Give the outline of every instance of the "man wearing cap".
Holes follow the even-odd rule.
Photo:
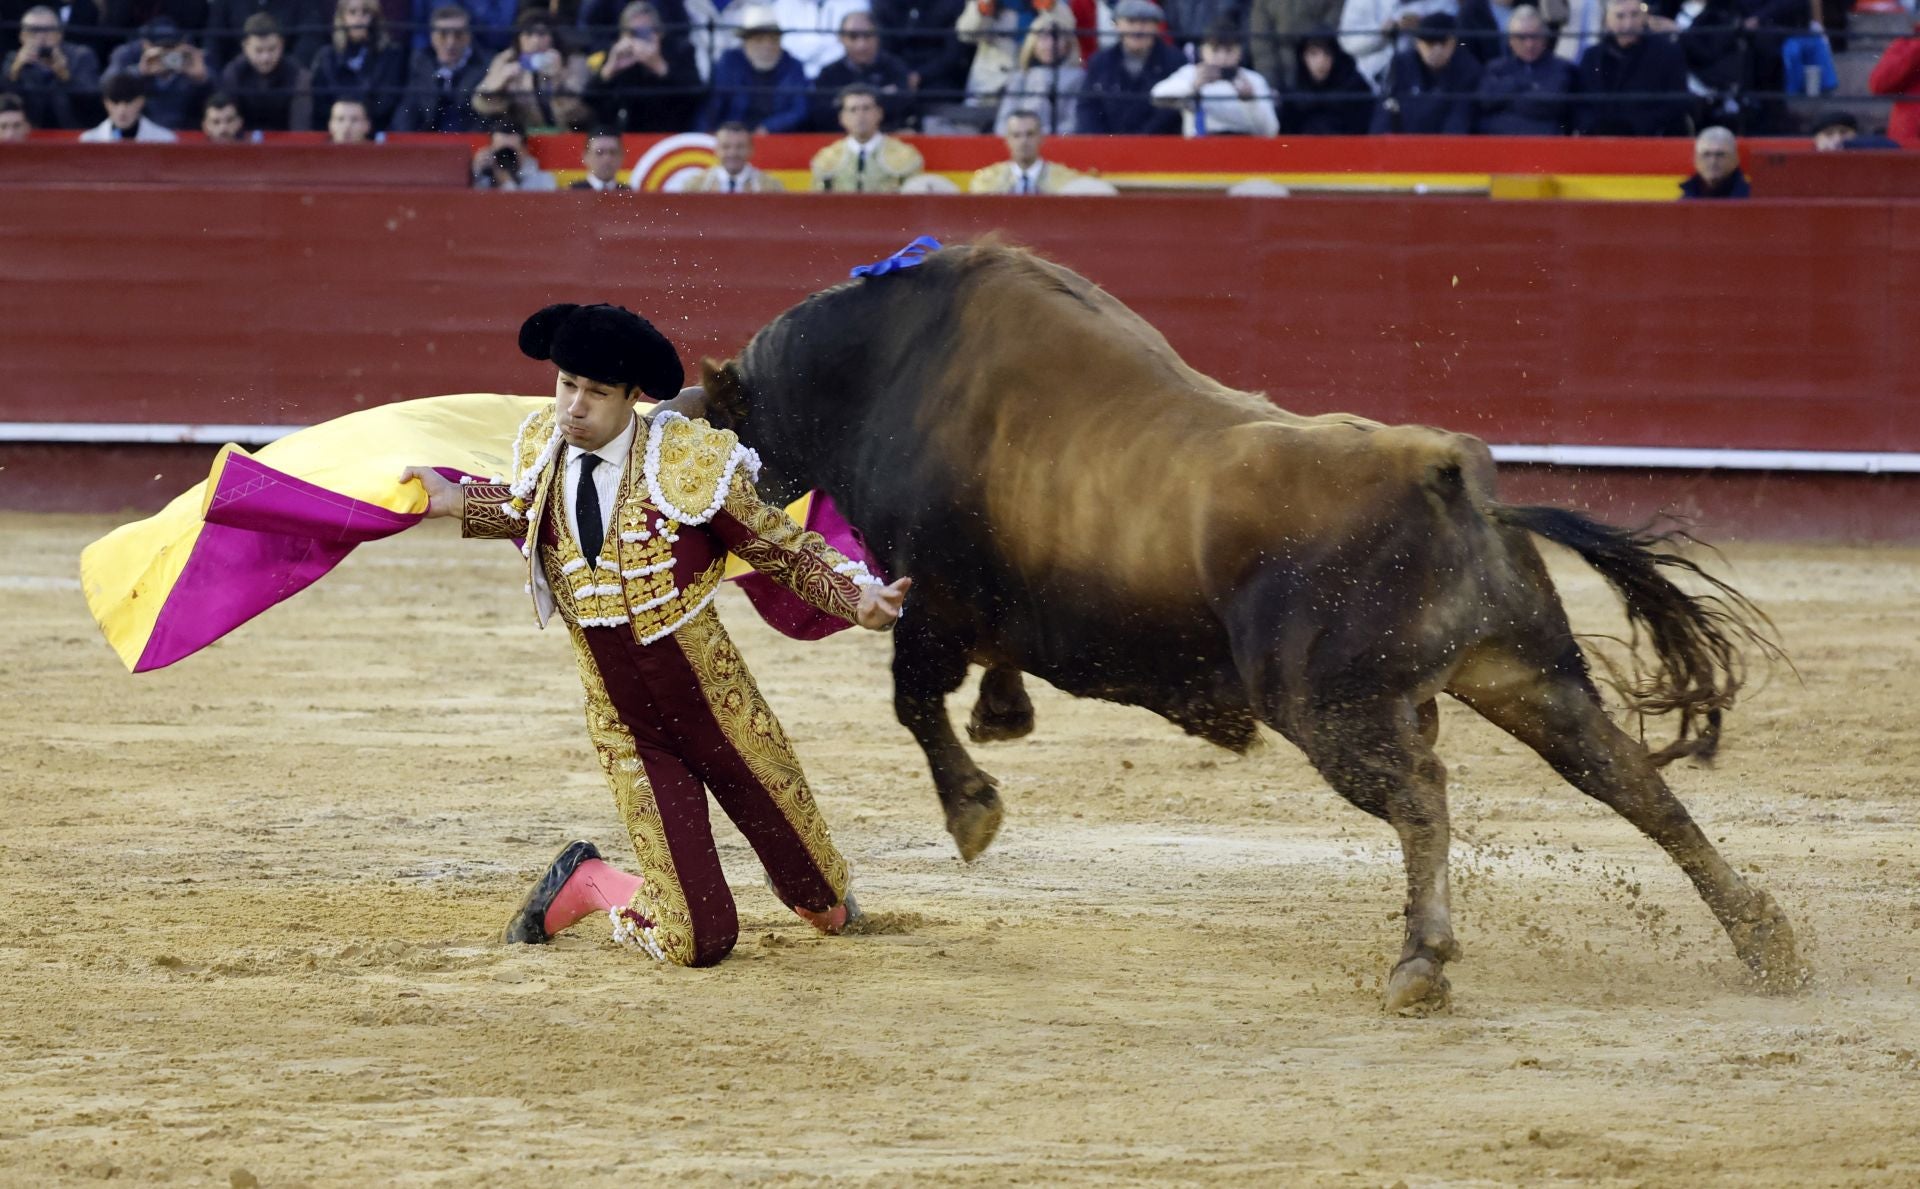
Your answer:
[[[1388,70],[1371,128],[1372,133],[1441,134],[1464,135],[1471,132],[1475,98],[1481,72],[1476,58],[1459,52],[1456,18],[1444,12],[1424,15],[1416,26],[1414,50],[1397,52]]]
[[[736,942],[738,920],[708,825],[706,794],[711,793],[756,851],[778,898],[822,932],[839,933],[855,913],[846,863],[835,849],[791,747],[711,607],[729,550],[822,610],[877,631],[892,627],[911,581],[884,584],[758,497],[752,483],[759,459],[732,434],[665,408],[636,415],[641,394],[663,402],[678,395],[684,377],[677,351],[650,323],[617,306],[560,304],[538,311],[520,328],[521,351],[557,366],[555,402],[528,417],[513,445],[514,471],[507,482],[452,484],[428,467],[407,469],[429,492],[428,516],[458,516],[465,537],[523,540],[538,622],[557,612],[568,626],[586,695],[588,730],[640,861],[638,877],[604,863],[592,843],[575,841],[561,852],[507,926],[506,941],[536,943],[592,914],[606,914],[615,940],[661,961],[696,967],[720,962]]]
[[[1093,54],[1087,63],[1074,127],[1078,134],[1176,134],[1182,125],[1177,111],[1152,104],[1151,89],[1186,64],[1183,54],[1160,38],[1162,11],[1152,0],[1119,0],[1114,8],[1117,42]]]
[[[1413,49],[1412,35],[1422,17],[1437,13],[1458,14],[1458,0],[1345,0],[1338,23],[1340,44],[1355,60],[1363,76],[1378,89],[1396,52]]]
[[[697,123],[699,130],[710,132],[724,123],[741,122],[756,133],[800,131],[807,119],[809,108],[808,78],[800,62],[782,48],[780,26],[770,6],[750,5],[740,15],[740,45],[721,54],[713,66],[711,93]]]
[[[1826,113],[1816,119],[1812,130],[1814,148],[1819,151],[1888,149],[1899,149],[1898,143],[1887,136],[1875,134],[1861,134],[1857,117],[1848,112],[1835,110]]]
[[[898,193],[905,181],[923,172],[923,156],[909,144],[880,133],[883,112],[877,91],[867,85],[853,84],[842,89],[838,97],[839,121],[847,136],[820,149],[810,162],[814,190],[847,193]]]

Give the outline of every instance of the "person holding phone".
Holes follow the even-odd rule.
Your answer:
[[[699,110],[704,87],[691,52],[682,45],[670,47],[664,38],[659,11],[645,0],[634,0],[621,11],[620,34],[595,68],[588,96],[602,123],[635,133],[684,131],[691,126]]]
[[[138,38],[117,49],[108,61],[108,72],[123,71],[139,75],[146,84],[145,118],[170,130],[197,129],[204,100],[211,91],[209,70],[202,51],[185,41],[181,28],[169,17],[157,17],[142,27]]]
[[[1205,135],[1244,135],[1268,137],[1278,135],[1278,115],[1271,86],[1260,74],[1241,65],[1242,35],[1236,22],[1222,21],[1208,30],[1201,44],[1199,61],[1186,65],[1152,87],[1151,94],[1154,104],[1181,110],[1184,136],[1190,137]]]
[[[584,96],[588,82],[588,70],[584,56],[564,54],[556,45],[551,19],[542,11],[531,9],[524,11],[517,22],[514,43],[494,57],[472,99],[473,110],[484,117],[510,116],[528,128],[582,127],[590,114]]]
[[[90,48],[65,43],[62,19],[53,7],[39,6],[28,9],[21,17],[19,49],[0,63],[0,90],[16,93],[31,124],[43,128],[84,128],[92,111],[100,80],[100,62]]]

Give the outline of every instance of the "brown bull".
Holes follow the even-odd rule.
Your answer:
[[[1752,609],[1730,589],[1689,597],[1665,575],[1694,565],[1660,548],[1664,538],[1612,529],[1567,510],[1500,505],[1490,452],[1474,437],[1341,416],[1299,418],[1193,371],[1152,327],[1084,277],[1015,249],[990,245],[942,250],[911,271],[848,283],[812,297],[763,328],[735,361],[702,369],[711,415],[737,428],[766,461],[761,487],[784,498],[814,486],[832,495],[887,569],[918,581],[895,642],[896,711],[925,751],[955,839],[968,859],[989,843],[1002,815],[996,789],[956,737],[943,704],[973,662],[991,666],[974,722],[979,733],[1014,735],[1031,724],[1017,674],[1028,671],[1071,693],[1144,706],[1216,744],[1243,751],[1264,722],[1298,746],[1341,796],[1394,826],[1409,878],[1405,943],[1388,980],[1387,1007],[1418,1011],[1446,1001],[1445,963],[1458,953],[1449,916],[1446,769],[1435,752],[1438,694],[1451,694],[1538,752],[1570,783],[1617,810],[1680,863],[1756,975],[1775,988],[1804,978],[1786,917],[1722,858],[1662,780],[1657,766],[1680,754],[1710,754],[1739,680],[1736,647]],[[1571,547],[1609,579],[1656,654],[1652,676],[1629,686],[1636,708],[1677,714],[1680,741],[1656,756],[1610,721],[1530,533]]]

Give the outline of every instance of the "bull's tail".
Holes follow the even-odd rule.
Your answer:
[[[1678,712],[1678,734],[1674,742],[1651,755],[1658,766],[1688,755],[1710,760],[1718,747],[1723,713],[1732,707],[1746,676],[1741,645],[1755,647],[1771,657],[1781,654],[1767,632],[1773,626],[1765,614],[1741,593],[1674,550],[1673,546],[1698,543],[1681,523],[1657,520],[1636,530],[1610,526],[1573,511],[1553,507],[1493,505],[1493,518],[1568,547],[1599,571],[1622,599],[1633,633],[1628,670],[1611,669],[1610,683],[1632,711],[1644,718]],[[1689,574],[1711,587],[1709,594],[1688,595],[1666,575],[1667,569]],[[1643,633],[1652,645],[1654,664],[1643,665],[1636,647]]]

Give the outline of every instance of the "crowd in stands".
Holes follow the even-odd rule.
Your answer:
[[[1777,124],[1802,63],[1816,60],[1810,0],[968,0],[554,0],[516,9],[517,0],[75,0],[60,7],[0,0],[0,29],[17,30],[18,43],[0,62],[5,117],[33,128],[85,129],[84,140],[167,140],[190,128],[224,141],[263,131],[322,130],[341,143],[397,132],[557,129],[658,133],[740,126],[751,132],[842,131],[847,97],[870,96],[880,130],[1005,134],[1019,116],[1041,134],[1287,135],[1390,133],[1670,136],[1714,126],[1765,132]],[[1872,85],[1886,94],[1920,94],[1920,38],[1894,43]],[[1920,104],[1895,108],[1894,136],[1920,131]]]

